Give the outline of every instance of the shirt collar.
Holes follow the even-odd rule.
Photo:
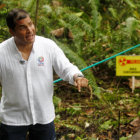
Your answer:
[[[33,47],[31,52],[33,52],[33,54],[36,50],[36,37],[35,35],[35,40],[33,44]],[[13,36],[12,39],[13,45],[15,49],[19,54],[19,51],[17,47]]]

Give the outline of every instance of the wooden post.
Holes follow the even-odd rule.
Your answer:
[[[35,30],[37,27],[37,20],[38,14],[39,4],[39,0],[37,0],[36,2],[36,6],[35,19]]]
[[[135,76],[132,76],[132,93],[134,93],[135,87]]]
[[[135,76],[132,76],[132,93],[134,93],[135,87]],[[135,54],[132,55],[135,56]]]

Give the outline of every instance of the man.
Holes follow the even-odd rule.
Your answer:
[[[69,62],[62,51],[52,40],[42,37],[35,35],[35,28],[33,23],[28,13],[21,9],[12,9],[7,16],[6,21],[10,32],[13,37],[7,40],[0,44],[0,82],[2,86],[2,94],[0,110],[0,118],[1,122],[0,130],[1,136],[0,140],[25,140],[27,132],[29,132],[29,140],[55,140],[56,138],[55,134],[54,121],[53,123],[55,117],[53,101],[53,69],[63,80],[68,81],[78,87],[79,92],[82,87],[88,87],[88,81],[78,69],[78,68]]]

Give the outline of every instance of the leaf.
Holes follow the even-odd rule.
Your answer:
[[[94,111],[92,110],[94,109],[89,109],[87,110],[86,111],[86,115],[92,115]]]
[[[91,140],[98,140],[95,138],[91,138]]]
[[[35,5],[36,1],[32,0],[29,0],[25,2],[24,5],[26,5],[26,10],[29,11],[35,10],[34,7],[36,4]]]
[[[76,131],[78,132],[82,131],[81,132],[84,130],[82,128],[76,125],[68,124],[62,122],[61,125]]]
[[[81,112],[82,111],[80,107],[71,107],[73,108],[68,108],[66,109],[68,114],[73,115],[71,116],[75,115],[79,115]]]
[[[68,21],[72,26],[77,25],[81,27],[84,31],[92,33],[93,31],[93,29],[91,25],[90,25],[81,18],[75,14],[71,14],[67,13],[69,14],[65,14],[65,19],[68,20]]]
[[[140,18],[140,16],[138,12],[138,11],[135,10],[134,13],[134,15],[136,18]]]
[[[138,116],[140,116],[140,110],[138,113]]]
[[[60,107],[61,105],[61,98],[57,97],[58,96],[53,96],[53,101],[54,105]]]
[[[51,34],[57,37],[62,37],[64,33],[64,27],[51,31]]]
[[[51,7],[52,6],[46,5],[45,6],[44,4],[43,9],[47,14],[52,12],[53,11]]]
[[[130,124],[135,127],[138,127],[140,123],[140,121],[139,117],[138,117],[134,119]]]
[[[52,4],[55,8],[61,6],[61,2],[57,1],[58,0],[53,0],[52,3]]]
[[[128,138],[129,138],[133,135],[130,135],[126,137],[121,137],[120,140],[128,140]]]
[[[139,23],[140,23],[137,19],[133,17],[130,17],[126,19],[126,32],[127,32],[131,35],[133,31],[137,29],[139,27]]]
[[[6,4],[1,4],[0,7],[0,9],[6,6]]]
[[[92,10],[91,12],[92,16],[92,20],[91,23],[94,30],[96,33],[96,30],[100,28],[101,26],[102,17],[100,13],[99,11],[98,13],[98,0],[89,0],[89,3]]]
[[[123,0],[132,8],[136,8],[135,4],[130,0]]]
[[[118,18],[116,9],[112,8],[108,8],[108,9],[111,13],[116,20]]]
[[[133,113],[129,112],[131,113],[127,113],[128,116],[132,117],[136,117],[138,115]],[[130,109],[130,108],[129,107],[129,109]]]
[[[68,36],[70,39],[74,39],[73,35],[71,31],[69,31],[68,34]]]
[[[76,16],[81,17],[83,14],[83,12],[82,12],[75,13]]]
[[[109,121],[105,121],[101,126],[101,128],[107,130],[111,128],[113,126],[111,120],[107,120]]]

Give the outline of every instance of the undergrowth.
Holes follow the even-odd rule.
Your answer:
[[[133,126],[130,123],[140,116],[140,107],[139,109],[140,101],[139,99],[140,95],[138,88],[133,95],[129,88],[121,85],[121,81],[120,84],[116,89],[114,84],[106,89],[102,88],[101,93],[99,98],[91,94],[89,89],[85,89],[79,94],[76,88],[64,82],[58,84],[55,90],[55,96],[60,99],[59,102],[59,106],[55,103],[56,109],[56,117],[55,121],[57,134],[58,139],[63,140],[72,140],[70,139],[79,140],[116,140],[119,138],[122,139],[127,139],[135,133],[137,129]]]

